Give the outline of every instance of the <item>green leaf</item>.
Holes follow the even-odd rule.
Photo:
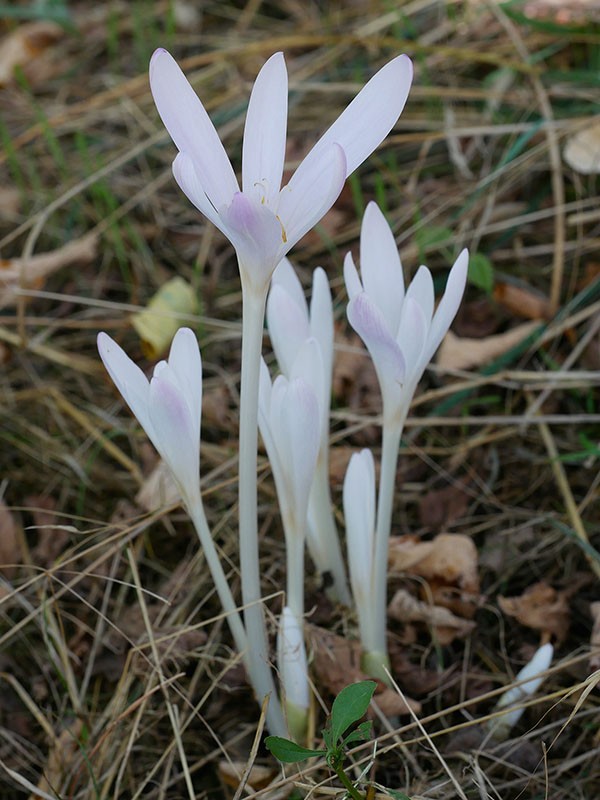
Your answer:
[[[326,729],[322,729],[323,738],[328,751],[335,751],[335,743],[332,739],[331,732],[329,728],[330,722],[329,720]]]
[[[342,745],[346,746],[352,742],[366,740],[369,736],[372,725],[372,721],[366,721],[362,723],[343,740]]]
[[[411,800],[407,795],[400,791],[387,788],[384,790],[387,791],[390,796],[395,800]]]
[[[334,701],[331,713],[331,733],[334,744],[353,722],[361,718],[366,711],[377,685],[375,681],[363,681],[346,687],[340,692]]]
[[[494,284],[494,272],[492,264],[489,258],[482,253],[475,253],[470,256],[468,271],[468,278],[471,283],[491,295]]]
[[[327,752],[323,750],[311,750],[295,743],[295,742],[275,736],[268,736],[265,740],[265,744],[272,754],[280,761],[286,763],[293,763],[305,760],[315,756],[323,755]]]

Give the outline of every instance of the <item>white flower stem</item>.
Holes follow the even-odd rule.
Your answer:
[[[241,576],[245,626],[248,643],[248,668],[251,681],[260,704],[266,695],[270,694],[267,716],[267,725],[272,735],[287,736],[286,728],[268,660],[267,642],[261,598],[258,547],[257,504],[258,388],[264,314],[267,287],[261,292],[246,286],[242,280],[243,315],[242,324],[242,354],[240,406],[239,453],[239,527]]]
[[[329,572],[333,580],[331,593],[336,600],[347,607],[351,607],[352,603],[347,581],[338,534],[333,516],[329,480],[328,448],[320,451],[312,486],[309,501],[318,530],[314,532],[319,540],[311,547],[311,536],[309,531],[308,540],[308,546],[316,566],[318,570]]]
[[[300,627],[302,628],[304,611],[304,544],[305,540],[304,531],[298,529],[294,523],[288,523],[286,527],[287,585],[286,604],[292,611]]]
[[[245,665],[248,669],[247,638],[241,617],[238,611],[214,544],[205,515],[200,495],[188,504],[188,512],[193,522],[217,591],[222,607],[224,611],[237,649],[243,656]]]
[[[399,447],[405,416],[387,418],[384,407],[384,416],[382,438],[382,446],[375,540],[372,587],[373,607],[372,621],[373,631],[370,645],[366,649],[372,653],[370,660],[371,669],[377,658],[384,657],[381,669],[375,676],[389,684],[389,680],[382,666],[388,666],[386,634],[387,628],[387,577],[389,540],[391,527],[396,471]]]

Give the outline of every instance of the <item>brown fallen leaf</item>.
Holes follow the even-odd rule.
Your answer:
[[[590,657],[589,665],[591,670],[595,670],[600,668],[600,601],[590,603],[590,611],[593,622],[593,626],[590,641],[590,647],[594,650],[599,650]]]
[[[460,484],[452,484],[429,492],[419,500],[419,514],[421,522],[424,527],[432,529],[446,527],[448,523],[461,517],[466,513],[471,498]]]
[[[562,643],[568,631],[570,620],[570,613],[567,601],[567,592],[556,590],[545,582],[538,582],[526,590],[521,596],[509,597],[498,596],[498,602],[503,612],[509,616],[515,617],[520,623],[528,627],[542,632],[541,644],[550,640],[553,635],[558,646]]]
[[[50,496],[29,496],[25,500],[25,504],[30,507],[37,533],[38,539],[37,544],[32,554],[34,562],[39,565],[48,567],[54,563],[70,538],[70,532],[62,526],[56,526],[55,502]]]
[[[315,625],[307,624],[305,628],[308,650],[313,656],[312,666],[319,686],[335,696],[346,686],[352,683],[369,679],[369,675],[365,674],[360,668],[361,654],[361,647],[359,642],[341,637]],[[374,698],[384,713],[394,716],[410,713],[410,709],[419,714],[422,706],[418,701],[407,697],[406,704],[397,693],[379,683]]]
[[[10,580],[16,574],[16,565],[20,564],[22,560],[18,526],[13,515],[6,506],[3,500],[0,499],[0,570],[5,577]]]
[[[543,295],[533,289],[502,282],[496,282],[494,287],[493,294],[494,299],[512,312],[517,316],[533,320],[537,320],[548,319],[551,315],[550,307],[548,299]]]
[[[446,645],[452,642],[455,638],[465,636],[475,628],[475,622],[461,618],[452,613],[449,609],[417,600],[406,589],[398,589],[394,595],[388,607],[388,615],[392,618],[404,623],[415,622],[424,623],[434,628],[435,637],[440,645]]]
[[[22,284],[26,288],[34,286],[39,288],[43,283],[44,278],[63,267],[77,263],[87,263],[93,260],[97,255],[98,236],[94,234],[88,234],[80,238],[72,241],[58,249],[47,253],[35,254],[25,261],[20,258],[0,259],[0,307],[16,304],[17,290]]]
[[[144,480],[143,484],[135,496],[135,501],[138,506],[145,511],[150,512],[163,507],[177,504],[181,499],[181,494],[166,464],[161,460]]]
[[[531,321],[520,325],[505,332],[481,339],[458,337],[449,330],[441,344],[436,360],[439,366],[447,369],[464,370],[485,365],[522,342],[538,327],[539,323]]]
[[[19,191],[13,187],[7,186],[3,187],[0,187],[0,217],[9,218],[15,218],[19,211],[21,203],[21,195]]]
[[[14,72],[16,67],[23,67],[30,83],[37,83],[41,77],[48,75],[47,60],[39,58],[46,50],[64,36],[65,32],[61,26],[51,21],[40,20],[22,24],[0,41],[0,86],[8,85],[14,81]]]
[[[423,542],[411,536],[391,537],[389,548],[389,567],[392,572],[408,572],[419,575],[427,580],[438,579],[450,585],[455,585],[467,592],[479,594],[478,555],[474,542],[470,537],[462,534],[440,534],[432,540]]]
[[[224,382],[213,388],[203,391],[202,402],[202,419],[204,425],[209,425],[220,430],[232,432],[235,428],[230,407],[230,397],[229,392]]]

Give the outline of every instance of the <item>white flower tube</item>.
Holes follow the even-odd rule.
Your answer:
[[[502,695],[496,706],[496,710],[516,705],[535,694],[546,677],[540,674],[544,672],[550,667],[553,656],[553,645],[547,642],[537,650],[530,661],[520,670],[515,679],[516,683],[527,681],[517,686],[513,686]],[[489,730],[496,739],[504,740],[508,737],[511,728],[518,722],[524,711],[525,707],[518,707],[495,719],[489,721]]]
[[[373,589],[377,596],[374,619],[375,655],[371,658],[366,654],[372,676],[388,681],[384,668],[387,664],[387,657],[378,666],[377,661],[381,653],[386,653],[387,561],[398,450],[403,427],[414,392],[427,364],[440,344],[458,309],[466,283],[469,253],[463,249],[450,271],[445,291],[435,313],[433,279],[427,267],[421,265],[405,294],[402,267],[393,234],[383,214],[375,203],[371,202],[367,207],[362,222],[360,243],[361,281],[350,253],[345,256],[344,277],[350,301],[347,310],[348,320],[367,346],[376,370],[383,401],[382,452],[375,541]]]
[[[309,704],[309,693],[308,670],[302,628],[295,615],[289,607],[285,605],[280,621],[280,626],[278,634],[278,664],[283,692],[283,699],[289,731],[295,741],[301,742],[306,733]]]
[[[310,554],[320,575],[327,573],[332,577],[332,594],[341,604],[350,605],[350,598],[338,534],[333,514],[329,483],[329,418],[333,361],[333,311],[329,286],[325,272],[320,267],[314,271],[310,311],[299,280],[290,262],[284,258],[274,273],[267,303],[267,322],[273,346],[281,372],[289,379],[294,373],[310,383],[318,398],[321,433],[317,463],[309,497],[307,543]],[[299,358],[301,350],[311,338],[317,342],[320,352],[318,356],[305,352],[308,358]]]

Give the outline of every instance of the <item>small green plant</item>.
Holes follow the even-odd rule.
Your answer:
[[[377,684],[373,681],[363,681],[344,688],[335,699],[325,728],[322,732],[326,750],[311,750],[292,741],[276,736],[268,736],[265,741],[266,746],[276,758],[285,763],[295,763],[317,756],[324,756],[328,764],[335,772],[346,789],[349,796],[355,800],[365,800],[365,795],[358,790],[343,769],[344,748],[352,743],[366,740],[369,735],[372,723],[367,721],[361,723],[343,738],[348,729],[365,714]],[[405,795],[395,794],[393,795],[408,800]]]

